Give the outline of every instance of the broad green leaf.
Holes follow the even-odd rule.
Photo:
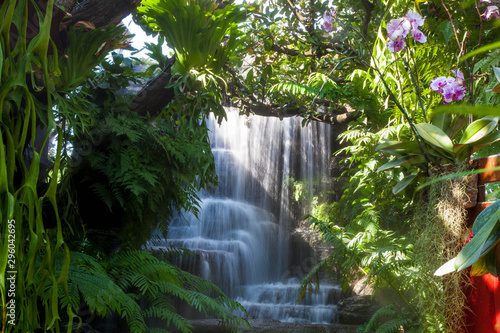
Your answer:
[[[475,152],[499,140],[500,140],[500,131],[494,131],[481,139],[474,143],[473,148],[473,152]]]
[[[473,106],[465,104],[459,104],[455,105],[444,105],[436,108],[435,113],[442,113],[465,114],[471,114],[477,116],[489,116],[500,117],[500,106],[482,106],[484,105],[477,106]]]
[[[417,174],[412,174],[414,175],[410,175],[403,178],[392,190],[393,194],[397,194],[398,193],[404,189],[410,184],[412,183],[414,179],[419,175]]]
[[[454,144],[454,150],[456,158],[456,160],[461,161],[467,158],[471,145],[469,144]],[[471,153],[473,152],[471,151],[470,151]]]
[[[420,152],[419,146],[416,142],[412,141],[404,142],[392,141],[388,141],[381,144],[376,147],[376,151],[381,151],[395,155],[405,155],[417,152]]]
[[[455,271],[455,262],[456,258],[453,258],[438,268],[434,274],[436,276],[442,276]]]
[[[479,232],[479,230],[486,226],[491,216],[492,216],[497,213],[500,209],[500,200],[497,200],[492,204],[487,207],[479,214],[474,222],[472,229],[472,231],[473,235],[474,235]]]
[[[443,149],[448,152],[453,153],[453,144],[450,138],[439,128],[431,124],[425,123],[415,124],[418,133],[425,141],[435,146]]]
[[[458,115],[454,120],[452,127],[451,126],[449,135],[452,140],[469,122],[469,117],[461,115]]]
[[[441,114],[436,114],[432,117],[431,122],[431,124],[441,129],[445,132],[448,133],[449,128],[452,123],[452,115],[443,113],[439,113]]]
[[[499,221],[496,213],[495,216],[491,216],[486,225],[475,234],[471,241],[465,245],[465,246],[461,251],[456,258],[455,263],[455,267],[458,272],[470,266],[476,262],[481,256],[482,251],[485,244],[489,236],[494,229],[498,227],[498,223]]]
[[[500,228],[497,228],[492,232],[483,246],[482,251],[480,256],[482,257],[488,253],[492,248],[496,246],[496,245],[500,239]]]
[[[492,66],[493,71],[498,81],[500,82],[500,67],[498,67]]]
[[[454,162],[454,154],[447,151],[438,147],[431,145],[426,145],[424,149],[425,153],[426,153],[427,157],[439,164],[450,162]]]
[[[475,121],[468,126],[465,131],[459,143],[463,144],[467,144],[475,142],[490,133],[496,126],[499,120],[495,119],[491,119],[483,118]]]

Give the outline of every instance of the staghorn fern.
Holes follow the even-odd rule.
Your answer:
[[[86,31],[72,27],[67,34],[69,45],[65,50],[66,56],[59,59],[59,66],[62,74],[54,79],[56,88],[61,91],[70,91],[81,85],[86,78],[93,76],[93,69],[103,61],[108,52],[107,50],[112,46],[105,46],[105,44],[109,44],[117,46],[118,42],[117,37],[124,33],[125,29],[120,26],[106,26],[105,28]]]

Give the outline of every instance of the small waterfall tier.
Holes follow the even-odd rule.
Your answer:
[[[182,268],[214,282],[229,296],[241,303],[247,311],[249,318],[267,318],[287,322],[329,324],[336,322],[336,305],[341,296],[340,286],[330,284],[321,284],[319,292],[296,304],[301,276],[295,276],[293,268],[311,257],[313,252],[310,248],[293,243],[290,236],[298,224],[297,212],[292,209],[292,190],[290,184],[291,179],[304,180],[302,191],[312,199],[314,192],[313,183],[321,183],[321,176],[327,175],[330,156],[330,131],[328,125],[311,124],[303,128],[298,118],[277,119],[273,118],[240,116],[237,111],[228,110],[228,119],[219,126],[210,119],[210,138],[220,185],[213,191],[200,193],[200,213],[198,219],[188,214],[177,217],[171,222],[165,246],[183,247],[192,251],[193,255],[184,257],[179,264]]]
[[[341,298],[342,294],[340,286],[322,285],[318,293],[307,297],[297,305],[296,303],[298,292],[300,285],[291,281],[284,283],[280,282],[246,286],[242,295],[235,299],[244,306],[250,318],[257,318],[276,319],[284,322],[299,323],[330,324],[336,322],[336,305]]]

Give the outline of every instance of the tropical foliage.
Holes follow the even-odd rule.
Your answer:
[[[0,287],[3,310],[1,332],[46,330],[71,332],[83,323],[79,314],[83,308],[99,316],[116,315],[124,319],[130,332],[167,331],[171,326],[188,333],[193,328],[178,312],[178,302],[184,302],[211,317],[217,317],[229,330],[236,330],[236,325],[249,326],[246,321],[233,315],[231,311],[246,312],[239,304],[229,299],[212,283],[180,270],[164,256],[158,257],[140,250],[155,229],[166,231],[168,218],[175,212],[183,210],[196,213],[198,208],[197,190],[214,186],[217,182],[205,124],[195,103],[185,104],[183,109],[171,113],[161,121],[153,122],[130,112],[125,89],[132,82],[142,82],[147,78],[133,72],[131,60],[117,54],[105,58],[123,39],[124,28],[113,26],[97,29],[86,23],[70,27],[64,37],[65,47],[59,44],[59,26],[64,15],[51,1],[8,1],[1,4],[0,64],[1,78],[0,190],[2,231]],[[191,117],[181,113],[190,108],[194,110]],[[36,29],[34,36],[26,33]],[[138,250],[119,250],[125,247]]]
[[[329,257],[318,264],[303,282],[301,297],[309,290],[318,270],[322,268],[331,271],[340,269],[345,287],[350,287],[350,283],[364,277],[376,288],[390,287],[395,293],[394,299],[400,311],[384,311],[394,317],[384,328],[380,326],[378,331],[397,331],[403,324],[405,331],[417,327],[426,331],[462,331],[464,314],[454,317],[449,309],[452,304],[464,304],[463,295],[450,300],[447,294],[459,293],[464,283],[458,275],[452,291],[443,292],[442,280],[433,277],[434,271],[442,264],[457,255],[460,250],[464,228],[463,207],[460,195],[451,195],[454,182],[448,186],[438,182],[433,189],[416,192],[414,180],[425,181],[429,175],[429,167],[439,170],[446,164],[453,164],[459,168],[471,158],[475,152],[498,140],[497,114],[490,106],[498,104],[498,97],[488,91],[496,88],[492,66],[498,66],[498,57],[492,56],[496,51],[481,54],[461,62],[465,44],[481,46],[495,40],[491,34],[499,28],[497,23],[485,20],[480,16],[486,8],[480,3],[467,3],[460,10],[457,3],[428,2],[413,6],[403,2],[387,7],[387,15],[362,41],[373,47],[365,65],[351,71],[350,80],[374,92],[373,98],[379,112],[365,110],[340,137],[348,145],[337,152],[351,168],[343,173],[348,177],[340,201],[332,203],[323,203],[309,216],[311,224],[335,249]],[[491,248],[496,239],[488,232],[495,223],[492,218],[491,225],[477,241],[470,245],[458,256],[454,264],[477,258]],[[452,103],[446,107],[450,113],[462,107],[470,112],[473,107],[458,105],[460,99],[485,108],[481,115],[487,118],[473,119],[459,114],[455,115],[438,113],[440,103]],[[342,5],[332,7],[337,11],[334,20],[337,29],[350,30],[342,25]],[[445,236],[446,224],[451,220],[459,221],[454,235]],[[427,36],[426,40],[419,34],[418,44],[407,38],[414,29]],[[435,86],[446,79],[450,87],[442,88]],[[475,11],[476,17],[464,15],[461,11]],[[446,77],[446,69],[455,72],[455,77]],[[413,27],[415,12],[422,13]],[[373,329],[377,320],[376,315],[368,327]],[[481,39],[478,33],[472,26],[481,26]],[[466,78],[457,69],[457,65],[466,71]],[[389,329],[389,323],[401,323]],[[396,45],[404,40],[408,45]],[[427,230],[425,225],[436,226]],[[488,81],[487,89],[481,85]],[[445,244],[444,239],[454,240]],[[429,257],[441,259],[429,261]],[[461,193],[460,187],[453,191]],[[443,192],[441,188],[450,188]]]
[[[175,302],[181,300],[232,327],[248,324],[228,310],[243,310],[212,284],[173,267],[167,258],[141,250],[153,230],[168,231],[168,218],[176,211],[198,212],[197,190],[216,185],[217,181],[204,118],[212,112],[220,122],[225,116],[223,104],[239,105],[243,112],[282,117],[301,115],[304,123],[319,121],[332,123],[340,141],[337,156],[344,166],[343,187],[333,194],[340,200],[329,203],[327,194],[319,197],[308,217],[312,227],[336,249],[309,273],[299,296],[305,296],[320,269],[340,272],[344,288],[350,288],[353,280],[363,278],[377,290],[390,290],[395,305],[382,308],[365,327],[383,332],[424,328],[427,332],[459,331],[460,322],[449,316],[441,278],[431,276],[440,265],[453,258],[451,270],[472,266],[478,274],[488,271],[498,237],[498,203],[479,216],[472,230],[474,237],[461,252],[440,241],[449,216],[463,214],[456,197],[446,197],[438,185],[416,192],[416,185],[425,181],[432,166],[440,174],[444,163],[461,167],[488,145],[491,153],[498,147],[499,60],[498,1],[383,1],[263,1],[248,5],[200,0],[144,0],[134,17],[148,33],[160,35],[160,44],[148,46],[156,63],[141,74],[133,70],[138,61],[110,52],[125,45],[124,29],[113,25],[97,28],[88,22],[71,22],[52,0],[0,1],[0,212],[2,241],[0,245],[0,294],[3,310],[15,305],[15,326],[9,323],[9,311],[3,311],[1,332],[72,329],[82,323],[77,311],[83,306],[100,317],[115,314],[125,319],[131,332],[154,331],[154,318],[187,332],[191,325],[177,313]],[[130,84],[144,84],[157,69],[173,73],[164,87],[174,91],[154,120],[132,111]],[[422,261],[427,242],[432,242],[438,264]],[[169,59],[160,52],[163,39],[174,50],[175,59]],[[444,213],[443,204],[458,209]],[[300,191],[300,180],[289,181]],[[453,242],[461,242],[461,236],[454,235]],[[461,182],[448,182],[449,189]],[[393,318],[383,324],[381,317]]]

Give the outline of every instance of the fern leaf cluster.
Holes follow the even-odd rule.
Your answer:
[[[77,141],[80,163],[73,171],[72,177],[82,186],[86,187],[106,205],[109,212],[119,219],[124,238],[132,241],[131,245],[139,246],[147,240],[155,229],[164,230],[167,226],[168,218],[176,211],[198,212],[198,200],[197,191],[202,188],[208,188],[217,182],[215,167],[208,140],[207,129],[203,122],[171,118],[152,125],[130,112],[123,104],[127,100],[117,101],[113,111],[104,111],[94,116],[95,122],[91,136],[80,135]],[[81,206],[80,210],[85,212],[85,208]]]
[[[91,312],[103,317],[116,314],[125,319],[131,332],[140,333],[148,331],[167,332],[171,326],[183,332],[191,332],[192,326],[189,321],[180,315],[177,310],[177,302],[182,301],[209,317],[219,318],[228,329],[235,332],[242,326],[250,327],[247,321],[233,314],[235,312],[246,313],[244,308],[238,303],[228,298],[219,288],[209,281],[188,273],[169,263],[158,259],[152,253],[138,250],[118,252],[107,260],[99,262],[91,256],[78,252],[71,252],[71,258],[68,277],[68,286],[60,299],[60,308],[67,308],[69,312],[77,312],[83,302]],[[58,270],[62,270],[62,255],[58,260]],[[53,288],[53,284],[49,283],[45,286],[49,290]]]
[[[364,332],[389,333],[397,333],[402,331],[407,332],[412,332],[412,328],[414,328],[414,322],[403,309],[401,312],[396,310],[392,304],[383,307],[377,310],[365,327]]]

